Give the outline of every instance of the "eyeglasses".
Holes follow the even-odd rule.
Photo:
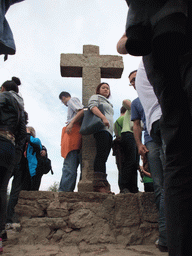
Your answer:
[[[132,86],[133,86],[133,85],[135,82],[135,78],[136,80],[135,76],[130,82],[129,85]]]

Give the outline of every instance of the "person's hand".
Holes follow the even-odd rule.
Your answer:
[[[42,157],[45,157],[46,155],[46,150],[41,150],[40,154],[41,154]]]
[[[110,127],[108,119],[104,116],[102,119],[103,122],[106,127],[107,125],[108,129]]]
[[[67,124],[66,131],[64,131],[68,134],[70,134],[72,130],[73,124],[71,123],[70,122],[68,126]]]
[[[138,154],[144,157],[146,154],[146,153],[150,152],[149,151],[145,145],[141,144],[142,145],[138,146]]]
[[[146,154],[143,158],[143,169],[146,171],[148,171],[148,162]]]

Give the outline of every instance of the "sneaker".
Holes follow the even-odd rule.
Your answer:
[[[7,239],[7,234],[6,230],[2,230],[0,234],[0,238],[2,238],[2,241],[6,241]]]
[[[5,230],[13,229],[13,223],[6,223],[5,228]]]
[[[155,243],[156,248],[159,242],[159,239],[157,239]]]

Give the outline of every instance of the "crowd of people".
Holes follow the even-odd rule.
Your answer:
[[[152,183],[159,214],[159,238],[156,244],[161,251],[169,251],[169,256],[185,256],[191,254],[191,220],[192,206],[191,202],[192,158],[190,150],[192,135],[191,130],[192,126],[191,103],[191,46],[192,40],[190,35],[192,30],[191,15],[192,6],[191,1],[183,0],[168,0],[162,1],[155,0],[151,1],[127,1],[129,9],[127,18],[126,31],[117,44],[117,51],[121,54],[130,54],[136,56],[142,56],[142,60],[137,70],[129,75],[130,84],[136,89],[139,97],[131,103],[127,99],[122,102],[125,110],[115,124],[115,132],[117,139],[113,143],[119,175],[118,183],[121,193],[137,192],[134,176],[139,168],[146,183]],[[97,154],[107,155],[108,150],[102,151],[104,147],[102,142],[97,143],[97,138],[105,131],[110,128],[109,124],[97,108],[98,104],[97,94],[100,94],[108,99],[102,90],[93,95],[94,105],[90,105],[91,110],[102,119],[106,129],[94,135],[97,146]],[[109,193],[106,171],[100,175],[95,163],[94,168],[94,185],[101,184],[95,191]],[[143,162],[143,167],[138,167],[138,154],[142,156]],[[106,144],[111,140],[108,133],[102,138],[103,142],[108,137]],[[141,139],[142,128],[144,132],[144,143]],[[111,106],[109,102],[108,112]],[[133,129],[131,126],[133,120]],[[143,175],[147,176],[146,180]]]
[[[98,85],[96,89],[95,94],[91,96],[88,102],[88,106],[94,114],[101,118],[104,124],[103,128],[93,134],[96,144],[96,156],[93,164],[94,168],[93,179],[93,191],[103,193],[113,193],[110,189],[110,185],[107,179],[106,163],[112,147],[114,156],[115,154],[118,171],[118,182],[120,193],[124,194],[129,193],[138,193],[137,176],[138,169],[141,173],[142,181],[144,182],[145,192],[154,192],[156,204],[159,211],[159,238],[156,244],[161,251],[167,251],[167,237],[164,204],[163,170],[165,165],[164,146],[160,137],[150,136],[147,129],[148,121],[146,119],[144,109],[138,96],[133,102],[127,99],[122,101],[121,113],[120,117],[114,122],[113,117],[114,112],[113,107],[109,100],[111,92],[108,84],[104,82]],[[64,162],[62,172],[62,177],[60,182],[59,191],[73,192],[76,184],[77,170],[79,163],[81,163],[81,143],[82,137],[80,133],[81,122],[84,115],[83,106],[78,99],[73,97],[67,92],[61,92],[59,99],[68,107],[67,122],[67,126],[63,128],[62,135],[61,151],[64,158]],[[156,97],[152,89],[151,94],[151,103],[154,99],[153,109],[149,109],[152,113],[155,112],[153,121],[157,122],[161,115],[161,110]],[[131,86],[136,90],[136,84],[137,78],[142,70],[142,65],[138,69],[131,72],[128,78]],[[101,103],[104,108],[104,115],[98,108]],[[140,167],[140,155],[142,158],[143,165]],[[142,132],[144,132],[144,142],[142,142]],[[113,131],[116,137],[113,141]]]
[[[145,186],[145,191],[154,192],[156,204],[159,211],[159,238],[156,244],[161,251],[169,251],[169,256],[186,256],[191,254],[192,245],[191,236],[192,195],[191,191],[192,175],[192,156],[190,149],[192,142],[192,111],[191,102],[192,60],[191,55],[192,5],[190,0],[171,0],[133,1],[126,1],[129,7],[125,32],[116,45],[119,54],[130,54],[136,56],[142,56],[142,60],[137,70],[132,71],[128,78],[131,86],[137,90],[138,96],[135,100],[124,99],[121,108],[121,115],[114,123],[113,116],[113,106],[109,100],[111,92],[109,84],[104,82],[99,84],[94,95],[89,99],[88,106],[91,111],[103,121],[104,127],[93,135],[96,145],[96,154],[94,162],[93,192],[112,194],[107,178],[106,163],[112,147],[116,160],[118,171],[118,182],[120,193],[137,193],[137,170],[140,170],[141,176]],[[20,79],[13,77],[11,81],[7,81],[1,86],[0,101],[0,236],[4,241],[7,237],[5,229],[7,211],[10,222],[18,198],[18,194],[21,189],[32,190],[39,190],[42,174],[38,172],[38,155],[46,156],[46,150],[39,139],[35,137],[35,130],[31,127],[26,127],[27,119],[22,98],[18,95]],[[82,103],[67,92],[62,92],[58,98],[68,107],[67,124],[62,130],[61,153],[64,159],[59,191],[72,192],[75,188],[78,166],[81,162],[81,146],[82,138],[79,132],[84,112]],[[11,40],[6,43],[7,38],[2,38],[0,45],[0,54],[4,54],[7,60],[7,55],[16,53],[11,31],[5,19],[5,34],[10,36]],[[14,176],[9,205],[7,210],[7,187],[9,180],[12,175]],[[10,5],[2,1],[2,21]],[[98,109],[101,103],[104,108],[104,114]],[[22,176],[26,169],[28,177],[23,178]],[[17,3],[23,0],[10,1],[10,4]],[[115,132],[116,138],[113,142],[113,132]],[[141,155],[143,163],[140,167],[140,157]],[[142,141],[142,131],[145,135]]]

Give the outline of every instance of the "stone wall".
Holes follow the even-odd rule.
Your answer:
[[[65,245],[78,244],[82,243],[91,244],[117,243],[125,245],[148,244],[154,243],[158,236],[158,213],[154,201],[154,193],[125,194],[111,195],[91,192],[87,193],[75,192],[65,192],[31,191],[21,191],[18,203],[15,210],[20,217],[21,228],[19,243],[32,244],[41,243],[45,244],[52,243],[59,243]]]

